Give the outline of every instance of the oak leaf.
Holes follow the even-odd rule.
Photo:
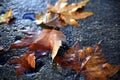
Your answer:
[[[8,62],[8,64],[17,64],[16,69],[16,76],[22,75],[23,74],[28,71],[30,70],[28,69],[35,68],[35,58],[34,54],[28,54],[26,53],[22,55],[18,58],[11,60],[13,61]]]
[[[3,13],[0,17],[0,23],[4,23],[8,24],[10,20],[12,17],[12,9],[9,10],[9,11],[4,14]]]

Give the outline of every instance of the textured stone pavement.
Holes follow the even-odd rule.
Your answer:
[[[66,29],[62,30],[61,30],[67,37],[67,42],[70,46],[71,45],[77,40],[80,40],[82,46],[92,46],[101,40],[103,40],[102,47],[103,45],[103,51],[109,63],[116,64],[120,64],[120,33],[119,35],[120,27],[120,1],[118,0],[90,0],[89,4],[85,7],[85,10],[94,12],[94,15],[84,20],[80,20],[79,22],[81,26],[79,27],[67,27]],[[23,20],[22,17],[25,13],[39,13],[45,9],[46,7],[46,3],[49,2],[55,3],[56,0],[0,0],[0,14],[7,11],[10,8],[12,8],[13,12],[13,16],[17,18],[11,25],[8,25],[4,24],[0,25],[0,46],[4,46],[7,49],[11,43],[15,41],[19,37],[23,37],[24,35],[18,31],[22,29],[26,29],[30,28],[33,29],[37,29],[37,27],[32,21],[28,20]],[[40,69],[40,71],[28,77],[24,75],[19,77],[18,80],[43,80],[73,80],[73,79],[76,74],[74,72],[70,72],[68,69],[67,71],[60,68],[55,73],[54,71],[51,67],[51,61],[47,61],[45,65]],[[13,68],[13,66],[9,66],[5,64],[0,66],[0,79],[3,80],[17,80],[17,78],[15,76],[15,71]],[[9,60],[10,57],[19,55],[25,51],[26,50],[20,50],[16,49],[18,50],[13,50],[13,51],[5,55],[5,57],[7,56],[8,58],[5,58],[5,61]],[[109,80],[120,80],[119,75],[120,77],[120,74],[118,73]],[[82,0],[67,0],[70,2],[75,2],[80,1]],[[4,57],[0,57],[0,62],[2,63],[3,58]],[[79,77],[78,80],[84,80],[83,77]],[[61,74],[57,73],[60,71]],[[47,73],[46,71],[47,69]]]

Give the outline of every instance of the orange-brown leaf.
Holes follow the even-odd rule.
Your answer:
[[[28,53],[21,55],[20,57],[9,62],[9,64],[17,64],[16,69],[16,75],[18,76],[23,74],[29,70],[31,68],[35,68],[35,58],[34,54],[26,54]]]
[[[79,23],[75,20],[87,18],[88,17],[94,14],[91,12],[84,12],[81,10],[82,11],[78,11],[78,10],[83,8],[89,1],[90,0],[84,0],[81,2],[76,3],[68,4],[67,0],[58,0],[58,1],[55,6],[54,6],[50,4],[48,4],[48,8],[47,11],[48,11],[55,14],[59,14],[60,15],[60,19],[64,21],[66,25],[67,24],[70,25],[79,26]]]
[[[31,50],[42,50],[40,49],[45,50],[52,50],[52,58],[53,60],[56,55],[58,50],[61,45],[61,42],[64,41],[65,41],[65,37],[63,33],[62,35],[62,32],[56,30],[44,29],[40,34],[33,42],[29,47]]]
[[[54,6],[50,4],[48,4],[48,9],[47,10],[52,12],[55,13],[61,13],[70,12],[74,12],[78,9],[83,7],[90,1],[88,0],[84,0],[81,2],[76,3],[68,4],[67,0],[58,0],[58,1],[55,6]]]
[[[20,40],[18,40],[11,44],[8,50],[10,50],[16,48],[22,48],[30,46],[37,36],[38,36],[39,32],[40,31],[31,31],[21,30],[21,32],[25,33],[23,34],[27,34],[30,35]]]
[[[92,13],[94,12],[73,12],[69,13],[62,13],[62,15],[66,17],[67,16],[73,19],[79,20],[77,19],[83,19],[88,17],[94,14]]]
[[[22,39],[15,42],[16,43],[11,44],[9,50],[11,49],[18,48],[22,48],[27,47],[33,42],[33,38],[29,37],[26,37]]]
[[[120,66],[118,65],[112,65],[108,63],[107,62],[107,61],[104,56],[104,55],[101,50],[101,46],[99,42],[95,47],[83,47],[83,49],[80,49],[78,43],[77,43],[72,47],[66,52],[65,52],[63,56],[57,56],[55,57],[55,61],[59,63],[62,67],[74,69],[76,72],[81,73],[85,75],[87,80],[106,80],[110,77],[117,73],[120,69]]]
[[[83,12],[82,9],[89,1],[90,0],[84,0],[81,2],[76,3],[68,4],[67,0],[58,0],[58,1],[55,5],[55,6],[49,3],[48,2],[48,7],[46,12],[45,13],[37,14],[35,15],[36,19],[34,22],[39,25],[43,26],[44,27],[52,27],[63,28],[68,25],[79,26],[80,26],[78,22],[75,20],[87,18],[88,17],[94,14],[92,13],[94,12]]]
[[[92,80],[90,79],[97,80],[106,80],[110,77],[112,76],[119,71],[120,67],[120,66],[108,64],[103,54],[102,53],[98,53],[92,56],[91,57],[91,58],[87,63],[85,66],[85,70],[82,71],[85,73],[85,74],[87,78],[87,80]]]
[[[26,37],[22,39],[18,42],[11,44],[10,49],[9,47],[9,51],[11,49],[18,48],[29,47],[30,50],[34,51],[41,52],[49,50],[52,50],[52,59],[54,59],[54,58],[57,54],[57,52],[59,48],[61,45],[62,41],[65,41],[65,35],[61,32],[56,30],[44,29],[39,33],[40,32],[34,32],[29,36]],[[30,34],[29,30],[28,32],[25,33]]]

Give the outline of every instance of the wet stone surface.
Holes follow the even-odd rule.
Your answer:
[[[65,30],[61,29],[62,32],[66,35],[67,39],[67,43],[70,46],[76,41],[78,40],[81,41],[81,45],[84,46],[92,46],[101,40],[103,40],[102,47],[103,45],[103,51],[109,63],[116,64],[120,64],[120,41],[119,37],[120,37],[119,33],[120,29],[120,9],[119,4],[120,6],[120,1],[118,0],[90,0],[89,4],[85,7],[85,10],[94,12],[94,15],[84,20],[80,20],[79,22],[81,26],[79,27],[75,27],[71,26],[66,28]],[[0,0],[0,14],[4,13],[5,12],[11,8],[13,11],[13,16],[16,18],[13,23],[9,25],[5,24],[0,25],[0,46],[2,46],[6,49],[9,48],[10,44],[14,42],[16,40],[20,39],[25,36],[25,35],[20,32],[20,30],[25,29],[40,29],[40,27],[38,27],[30,20],[26,20],[22,19],[22,16],[26,13],[39,13],[45,9],[46,8],[46,4],[47,2],[51,2],[54,4],[56,0],[9,0]],[[7,65],[6,62],[10,60],[12,58],[20,55],[26,51],[26,49],[16,49],[9,52],[2,54],[2,56],[0,56],[0,80],[75,80],[85,80],[84,77],[85,76],[80,75],[75,78],[76,74],[77,75],[74,71],[66,69],[60,68],[62,67],[53,68],[51,58],[47,57],[43,58],[44,59],[37,62],[39,63],[43,62],[43,65],[37,65],[41,67],[35,71],[37,72],[25,75],[21,75],[21,76],[17,78],[15,75],[15,67],[12,65]],[[109,79],[112,80],[120,80],[119,75],[120,77],[120,72],[113,77]],[[80,0],[67,0],[71,3],[72,2],[82,1]]]

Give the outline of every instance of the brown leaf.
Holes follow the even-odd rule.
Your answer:
[[[35,58],[34,54],[28,54],[26,53],[20,56],[20,57],[9,62],[7,63],[10,64],[17,64],[16,69],[16,76],[22,75],[23,74],[29,70],[31,68],[35,68]]]
[[[88,17],[94,14],[91,12],[83,12],[82,9],[89,1],[90,0],[84,0],[81,2],[76,3],[68,4],[67,0],[58,0],[58,1],[55,5],[54,7],[53,5],[48,3],[48,7],[46,12],[43,13],[43,12],[40,14],[36,14],[35,16],[37,20],[34,21],[36,24],[46,27],[46,26],[53,27],[63,28],[68,25],[80,26],[79,25],[79,23],[75,20],[87,18]],[[79,11],[80,10],[82,11]]]
[[[83,70],[83,73],[86,75],[87,79],[88,80],[106,80],[110,77],[112,76],[119,71],[120,67],[120,66],[108,64],[103,54],[101,53],[94,53],[94,55],[92,55],[90,59],[86,64],[84,68],[86,70]]]
[[[28,47],[33,41],[33,36],[32,38],[30,37],[26,37],[22,39],[15,42],[16,43],[11,44],[9,50],[16,48],[21,48]]]
[[[65,41],[65,37],[63,33],[62,35],[62,32],[56,30],[44,29],[40,34],[33,42],[29,47],[31,50],[52,50],[52,58],[53,60],[56,55],[58,50],[61,45],[61,42],[64,41]]]
[[[22,39],[18,42],[16,42],[12,44],[11,45],[9,49],[10,50],[11,49],[18,48],[29,47],[30,50],[34,51],[41,52],[49,50],[52,50],[52,58],[53,60],[56,55],[58,50],[61,45],[62,41],[65,41],[65,37],[63,33],[59,31],[56,30],[44,29],[40,32],[33,32],[31,35],[26,37]],[[28,34],[32,33],[28,31],[27,34],[30,33]]]
[[[66,51],[63,56],[57,56],[56,55],[55,60],[60,66],[61,64],[61,67],[66,68],[68,68],[76,70],[80,70],[81,69],[80,65],[81,67],[81,63],[77,62],[76,51],[78,51],[79,46],[79,42],[76,42],[75,45],[73,45],[68,51],[67,49],[67,53]]]
[[[31,31],[22,30],[21,32],[22,32],[29,35],[29,36],[26,37],[20,40],[15,41],[13,44],[11,44],[8,50],[10,50],[16,48],[22,48],[30,46],[34,40],[37,35],[38,37],[39,32]]]
[[[107,63],[107,61],[104,56],[104,53],[103,55],[101,48],[101,44],[100,46],[101,40],[100,42],[100,43],[99,43],[94,47],[83,47],[83,49],[80,49],[79,45],[77,44],[79,43],[74,43],[76,44],[72,47],[66,52],[65,52],[63,56],[57,56],[55,57],[55,61],[63,67],[66,68],[70,68],[81,74],[84,74],[85,75],[87,80],[106,80],[110,77],[117,73],[120,69],[120,66],[118,65],[114,65]]]
[[[60,15],[60,19],[64,21],[66,24],[70,25],[79,26],[79,23],[75,20],[82,19],[83,19],[92,15],[94,14],[92,12],[88,12],[78,11],[77,10],[81,9],[90,1],[88,0],[84,0],[81,2],[69,4],[68,5],[67,0],[58,0],[58,1],[55,6],[54,6],[50,4],[48,4],[48,9],[46,10],[55,14],[59,14]]]

